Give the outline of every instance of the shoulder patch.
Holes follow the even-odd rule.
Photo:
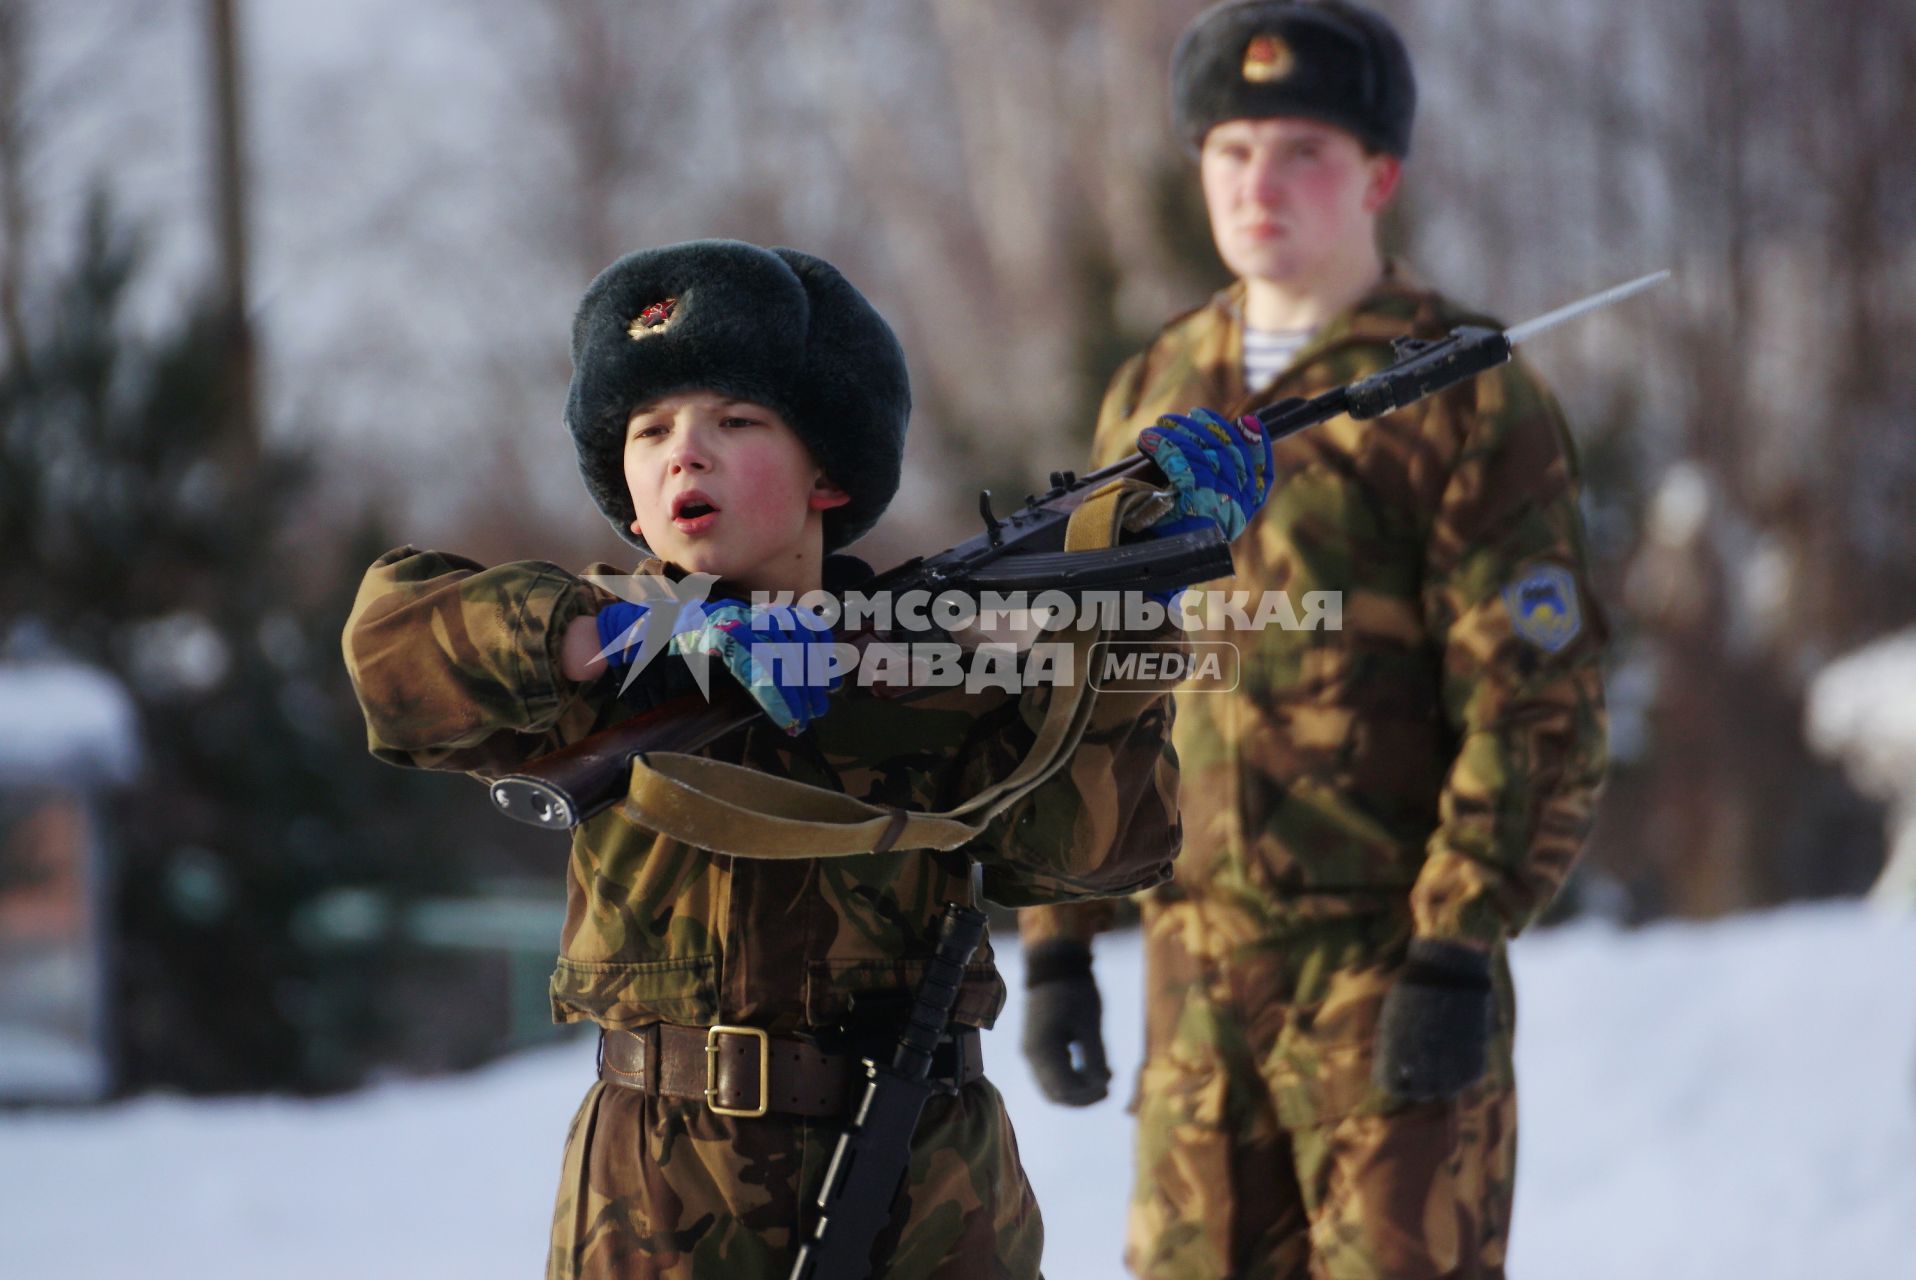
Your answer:
[[[1529,569],[1503,589],[1502,596],[1514,630],[1519,637],[1548,653],[1557,653],[1567,646],[1581,633],[1583,622],[1575,579],[1567,569],[1553,564],[1544,564]]]

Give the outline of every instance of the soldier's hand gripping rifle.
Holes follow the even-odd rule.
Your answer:
[[[862,584],[861,593],[1027,591],[1172,590],[1230,575],[1229,546],[1215,527],[1166,538],[1146,538],[1097,551],[1064,551],[1065,530],[1074,509],[1114,479],[1140,478],[1161,486],[1166,480],[1147,456],[1140,454],[1081,476],[1069,471],[1051,473],[1051,488],[1001,519],[992,512],[989,492],[979,495],[984,532],[946,551],[909,561]],[[536,760],[491,784],[491,796],[501,812],[534,825],[561,830],[577,825],[618,802],[634,756],[647,751],[695,752],[761,715],[758,704],[736,682],[722,681],[709,700],[695,693],[674,699]],[[1397,362],[1377,373],[1309,399],[1286,399],[1252,413],[1273,441],[1340,415],[1371,420],[1509,361],[1514,345],[1543,330],[1646,289],[1669,276],[1664,270],[1592,296],[1505,331],[1465,325],[1438,340],[1397,339]]]
[[[892,1206],[909,1167],[911,1141],[926,1101],[941,1088],[928,1080],[932,1057],[947,1024],[968,962],[982,938],[987,920],[982,911],[950,902],[942,919],[937,950],[927,964],[890,1064],[864,1059],[866,1082],[853,1103],[846,1130],[841,1134],[816,1201],[821,1212],[812,1239],[800,1247],[789,1280],[863,1280],[871,1274],[871,1254],[875,1242],[890,1219]]]

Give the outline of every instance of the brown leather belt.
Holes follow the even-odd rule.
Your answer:
[[[653,1024],[634,1030],[601,1029],[598,1076],[606,1082],[642,1091],[651,1096],[700,1099],[717,1115],[756,1117],[775,1112],[804,1117],[844,1116],[854,1085],[864,1082],[860,1053],[826,1051],[807,1039],[771,1035],[756,1027],[724,1025],[705,1027]],[[981,1036],[975,1028],[953,1028],[933,1056],[931,1078],[959,1088],[983,1077]],[[880,1061],[890,1059],[887,1047]]]

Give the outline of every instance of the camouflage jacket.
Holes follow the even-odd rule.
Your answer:
[[[1590,822],[1606,758],[1600,667],[1605,628],[1587,582],[1573,447],[1554,399],[1520,360],[1372,422],[1336,418],[1276,444],[1278,482],[1268,506],[1234,546],[1239,573],[1226,590],[1341,593],[1341,629],[1208,632],[1240,645],[1242,683],[1232,692],[1180,690],[1176,734],[1186,846],[1174,882],[1156,893],[1239,911],[1253,936],[1313,918],[1409,906],[1419,936],[1493,941],[1516,932],[1548,902],[1568,872]],[[1324,325],[1270,387],[1246,390],[1241,377],[1241,282],[1171,323],[1111,381],[1093,447],[1099,464],[1119,458],[1158,415],[1201,405],[1239,414],[1286,396],[1313,396],[1391,363],[1393,336],[1439,337],[1461,323],[1503,326],[1455,307],[1393,265],[1369,297]],[[1023,912],[1026,941],[1057,935],[1088,937],[1109,919],[1100,904]]]
[[[1100,696],[1084,740],[1069,763],[962,849],[806,860],[754,860],[711,853],[656,835],[611,809],[573,830],[568,881],[568,911],[551,992],[555,1018],[621,1027],[659,1021],[696,1025],[736,1021],[777,1031],[838,1023],[854,993],[914,987],[947,900],[972,901],[971,867],[981,862],[984,894],[1009,906],[1132,891],[1167,878],[1178,844],[1175,759],[1168,746],[1169,698],[1150,692]],[[383,555],[367,572],[346,626],[342,645],[375,757],[399,765],[496,776],[644,708],[644,683],[620,696],[616,677],[578,684],[558,673],[559,641],[568,623],[613,598],[550,563],[522,562],[486,568],[457,556],[403,547]],[[827,716],[794,738],[765,723],[720,740],[713,754],[888,805],[946,809],[1012,769],[1033,740],[1049,691],[951,690],[908,704],[873,696],[848,682]],[[1005,997],[987,945],[971,967],[954,1016],[969,1025],[990,1026]],[[653,559],[639,573],[664,571]]]

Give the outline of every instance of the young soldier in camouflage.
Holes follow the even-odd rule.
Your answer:
[[[1514,1163],[1513,1002],[1503,943],[1544,907],[1569,871],[1590,820],[1604,762],[1599,619],[1587,586],[1572,446],[1553,398],[1520,360],[1373,423],[1339,418],[1277,444],[1278,489],[1265,512],[1235,544],[1238,590],[1341,591],[1342,630],[1244,634],[1240,688],[1180,697],[1176,730],[1187,844],[1175,880],[1145,896],[1146,1056],[1137,1094],[1137,1169],[1125,1260],[1145,1277],[1494,1277],[1502,1275]],[[1395,336],[1439,337],[1464,322],[1503,327],[1453,304],[1377,253],[1374,222],[1394,192],[1409,139],[1415,91],[1406,51],[1386,20],[1353,4],[1252,0],[1213,7],[1188,28],[1173,57],[1173,102],[1181,137],[1196,150],[1216,244],[1237,282],[1168,326],[1111,381],[1097,430],[1096,462],[1110,462],[1154,415],[1199,402],[1239,413],[1285,396],[1312,396],[1389,365]],[[1106,1078],[1088,943],[1109,913],[1087,904],[1025,911],[1020,921],[1034,979],[1023,1044],[1041,1084],[1054,1100],[1082,1105],[1103,1096]]]
[[[602,1064],[567,1137],[547,1274],[556,1277],[783,1277],[812,1227],[812,1204],[840,1129],[858,1056],[889,1047],[948,900],[970,902],[975,862],[987,895],[1013,906],[1136,889],[1166,878],[1178,841],[1167,697],[1149,692],[1099,696],[1082,743],[1064,767],[960,850],[760,861],[716,854],[656,834],[623,804],[574,829],[562,950],[551,988],[556,1018],[600,1024]],[[862,565],[831,553],[873,525],[897,487],[909,401],[903,357],[888,326],[835,268],[798,252],[710,240],[634,254],[603,272],[582,301],[572,336],[575,371],[566,413],[588,489],[620,534],[649,554],[639,573],[716,575],[705,618],[672,639],[677,652],[708,651],[748,687],[773,721],[721,740],[710,754],[888,806],[937,809],[1008,773],[1032,743],[1048,690],[944,692],[907,704],[849,686],[831,698],[807,670],[773,679],[751,656],[754,640],[821,641],[795,612],[772,617],[731,597],[852,582]],[[345,631],[344,650],[377,756],[394,764],[495,775],[644,709],[654,691],[604,677],[628,657],[638,626],[672,625],[548,563],[484,567],[456,556],[404,547],[384,555],[368,572]],[[880,1253],[896,1277],[1029,1277],[1037,1274],[1043,1231],[999,1094],[982,1076],[978,1030],[992,1025],[1005,994],[986,945],[970,967],[933,1072],[953,1087],[928,1105]],[[1155,446],[1221,465],[1205,422],[1161,422]],[[1244,456],[1262,497],[1269,444]],[[1180,507],[1204,507],[1215,494],[1179,491]]]

